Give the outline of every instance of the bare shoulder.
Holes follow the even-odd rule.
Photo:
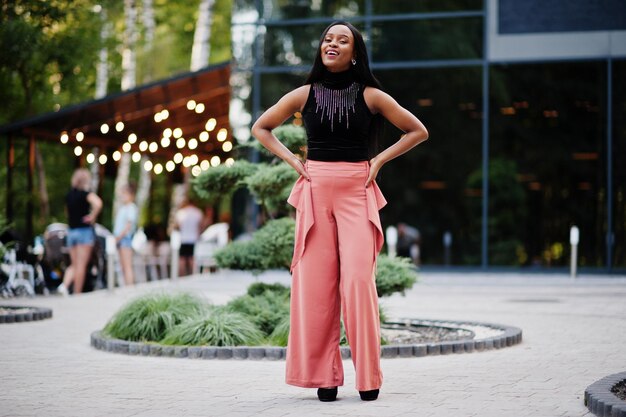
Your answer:
[[[308,97],[311,85],[307,84],[297,88],[286,94],[281,100],[285,102],[290,108],[297,110],[302,110],[305,104]]]
[[[368,107],[372,113],[376,114],[380,112],[386,106],[392,103],[395,103],[395,101],[390,95],[379,89],[374,87],[367,86],[364,91],[364,99]]]

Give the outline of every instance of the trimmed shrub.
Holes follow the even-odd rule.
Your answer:
[[[249,286],[247,290],[247,294],[253,297],[256,296],[263,295],[266,291],[279,293],[284,295],[289,296],[290,292],[290,288],[279,283],[274,283],[270,284],[261,282],[255,282]]]
[[[417,274],[413,266],[408,258],[397,257],[391,258],[386,255],[379,255],[377,261],[376,279],[377,293],[379,297],[388,296],[396,292],[404,293],[405,289],[410,289],[417,280]]]
[[[160,341],[172,328],[181,323],[204,312],[208,309],[208,302],[187,293],[168,294],[164,293],[155,293],[139,297],[131,301],[119,311],[115,315],[107,324],[104,329],[104,333],[114,338],[132,341]]]
[[[286,212],[288,205],[286,202],[289,196],[291,190],[299,175],[292,167],[285,163],[272,166],[263,165],[252,175],[245,180],[248,188],[259,204],[263,205],[268,212],[273,215],[281,211]]]
[[[295,226],[295,221],[289,217],[269,221],[260,229],[254,233],[251,240],[241,242],[237,241],[230,244],[215,253],[216,264],[221,268],[244,270],[248,270],[258,273],[270,269],[289,269],[293,253]]]
[[[173,327],[167,334],[161,343],[169,345],[194,345],[229,346],[256,345],[260,344],[263,339],[263,334],[248,317],[241,313],[231,311],[223,307],[213,309],[200,316],[192,318]]]
[[[299,155],[304,155],[307,141],[306,136],[306,130],[301,126],[296,126],[292,124],[285,124],[276,128],[272,131],[282,144],[284,144],[292,153]],[[269,151],[259,142],[255,140],[249,145],[259,150],[264,154],[273,157],[274,155]]]
[[[254,164],[244,160],[238,160],[231,167],[224,164],[209,169],[205,171],[192,180],[192,184],[197,195],[211,205],[223,198],[231,195],[239,188],[245,186],[245,179],[255,173],[263,164]]]

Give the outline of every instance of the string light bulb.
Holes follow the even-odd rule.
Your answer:
[[[81,146],[77,146],[74,148],[74,152],[75,156],[79,156],[82,155],[83,151]]]
[[[205,142],[209,140],[209,133],[205,131],[204,131],[200,133],[199,138],[199,139],[201,142]]]
[[[194,110],[195,106],[196,108],[196,104],[195,100],[192,99],[188,101],[186,106],[188,110]]]
[[[209,132],[213,131],[215,128],[217,123],[215,118],[210,118],[207,122],[205,126],[206,130]]]
[[[95,160],[95,155],[93,153],[89,153],[86,157],[86,162],[90,164],[92,164]]]
[[[100,130],[102,134],[105,134],[109,132],[109,128],[108,124],[104,123],[100,126]]]
[[[76,138],[77,142],[82,142],[84,139],[84,133],[79,131],[78,133],[77,131]]]
[[[69,140],[69,137],[67,133],[65,132],[63,132],[60,137],[60,141],[62,144],[66,144]]]
[[[141,159],[141,153],[136,151],[132,155],[132,161],[136,163],[138,163]]]
[[[106,154],[103,154],[99,156],[99,163],[102,165],[106,164],[106,163],[108,159]]]
[[[121,132],[124,128],[124,123],[122,121],[118,121],[120,122],[117,122],[115,127],[117,132]]]
[[[226,140],[228,132],[227,131],[225,128],[223,128],[218,131],[217,136],[218,141],[222,142]]]
[[[137,135],[135,133],[131,133],[128,137],[128,141],[130,144],[134,144],[137,140]]]
[[[118,161],[121,159],[121,155],[120,151],[117,151],[117,150],[113,152],[112,156],[113,160],[117,162]]]

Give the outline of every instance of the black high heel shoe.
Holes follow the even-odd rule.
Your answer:
[[[331,402],[336,400],[337,395],[338,391],[337,387],[333,387],[335,388],[318,388],[317,392],[318,398],[320,401],[325,402]]]
[[[379,394],[379,389],[374,389],[376,390],[363,391],[359,391],[360,396],[362,401],[373,401],[377,399]]]

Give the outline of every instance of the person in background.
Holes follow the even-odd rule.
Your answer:
[[[135,198],[135,186],[130,184],[123,187],[120,194],[120,198],[123,205],[119,208],[115,218],[114,229],[113,233],[115,237],[119,253],[120,262],[125,284],[130,285],[134,285],[133,256],[132,239],[137,229],[138,219],[138,208],[134,202]]]
[[[204,217],[203,212],[190,201],[187,198],[176,213],[175,219],[176,221],[176,228],[180,231],[181,239],[181,245],[179,253],[180,260],[179,267],[179,275],[182,276],[192,274],[194,269],[194,247],[200,236]]]
[[[397,248],[397,254],[398,256],[410,258],[415,265],[419,265],[421,236],[419,230],[405,223],[399,223],[397,226],[398,235]]]
[[[87,266],[90,260],[95,242],[95,232],[93,226],[102,208],[102,200],[94,192],[90,191],[91,185],[91,174],[87,169],[81,168],[72,173],[71,188],[66,197],[66,206],[69,223],[69,227],[65,245],[69,248],[71,263],[70,267],[66,269],[63,282],[56,290],[60,293],[66,295],[70,286],[73,284],[73,293],[78,294],[82,292],[85,280]]]

